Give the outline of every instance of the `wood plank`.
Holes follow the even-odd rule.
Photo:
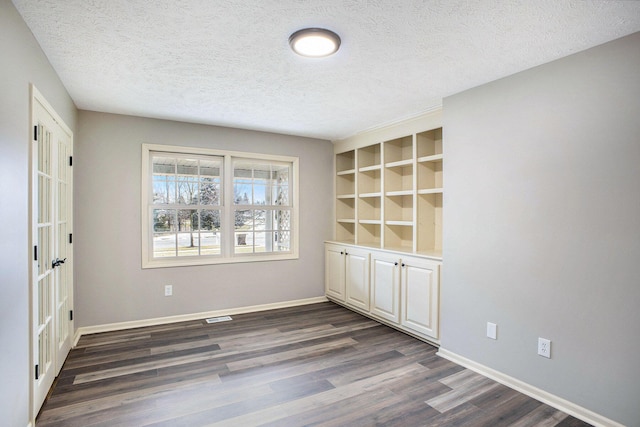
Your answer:
[[[453,426],[584,427],[585,423],[436,355],[435,347],[332,303],[323,303],[233,316],[233,321],[213,324],[198,320],[83,336],[76,348],[72,350],[36,422],[36,427],[189,426],[342,426]]]

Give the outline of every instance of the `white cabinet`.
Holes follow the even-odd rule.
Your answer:
[[[401,326],[421,334],[438,338],[439,312],[439,275],[440,263],[426,259],[415,257],[404,257],[402,261],[401,282],[401,293],[402,297],[401,310]]]
[[[396,254],[392,254],[376,251],[372,251],[371,256],[371,276],[370,280],[371,290],[371,313],[383,319],[400,324],[400,257]]]
[[[325,247],[325,291],[327,296],[344,303],[346,294],[345,287],[345,266],[344,247],[338,245],[326,244]]]
[[[326,255],[326,294],[329,298],[361,313],[417,336],[436,342],[439,337],[439,284],[440,262],[428,258],[390,251],[332,243],[327,243],[325,251]]]
[[[369,262],[370,252],[359,248],[347,248],[345,251],[345,257],[346,261],[345,272],[346,303],[362,310],[369,311]]]
[[[356,248],[333,244],[325,244],[325,286],[327,296],[341,302],[345,302],[356,308],[363,310],[369,310],[369,251]]]

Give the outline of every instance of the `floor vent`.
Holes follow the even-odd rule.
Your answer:
[[[230,321],[233,319],[229,316],[222,316],[218,317],[215,317],[206,319],[206,322],[209,324],[217,323],[221,322]]]

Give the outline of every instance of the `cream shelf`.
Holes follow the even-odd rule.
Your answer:
[[[404,196],[409,195],[409,196],[413,194],[413,190],[401,190],[399,191],[389,191],[384,194],[387,196]]]
[[[411,166],[413,163],[413,159],[404,159],[406,160],[402,160],[393,162],[389,162],[385,164],[385,167],[388,168],[398,167]]]
[[[367,172],[372,171],[381,170],[382,166],[378,164],[379,165],[375,165],[363,167],[359,168],[359,172]]]
[[[417,125],[419,121],[411,121],[407,127],[403,124],[336,142],[336,238],[340,241],[373,248],[397,250],[436,258],[441,257],[442,241],[443,158],[442,129],[439,125],[440,116],[436,114],[433,121],[424,120],[425,127],[421,129]]]
[[[381,197],[381,193],[379,192],[375,192],[373,193],[363,193],[358,195],[358,197],[363,198],[377,198]]]
[[[355,169],[351,169],[349,170],[341,171],[337,172],[337,176],[341,176],[355,174]]]
[[[420,157],[417,160],[418,163],[435,162],[444,160],[443,159],[443,155],[441,154],[435,154],[437,155],[433,155]]]
[[[379,225],[381,224],[381,220],[368,220],[362,219],[357,221],[359,222],[357,223],[364,224],[375,224]]]
[[[443,193],[443,189],[441,188],[432,188],[430,189],[424,189],[418,190],[418,192],[417,193],[421,195],[424,194],[441,194]]]
[[[400,221],[392,220],[389,220],[385,221],[386,226],[387,225],[401,226],[412,227],[413,225],[413,221]]]

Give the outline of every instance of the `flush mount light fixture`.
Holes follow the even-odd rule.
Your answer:
[[[329,30],[320,28],[308,28],[294,32],[289,38],[290,45],[294,52],[302,56],[319,58],[331,55],[337,51],[341,43],[340,37],[335,33]]]

